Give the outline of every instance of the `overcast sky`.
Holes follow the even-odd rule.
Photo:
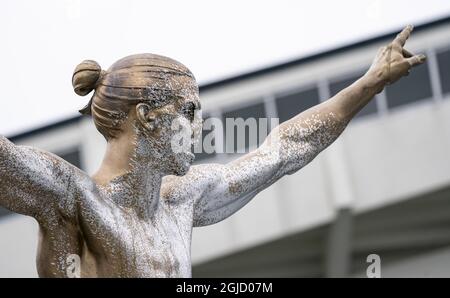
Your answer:
[[[450,15],[450,0],[444,0],[385,0],[366,0],[262,1],[237,0],[217,1],[196,0],[165,1],[59,0],[5,0],[0,2],[0,36],[1,40],[0,71],[1,100],[0,117],[0,134],[8,136],[75,115],[77,110],[85,105],[90,98],[75,96],[71,84],[72,72],[76,65],[84,59],[95,59],[105,69],[121,57],[131,54],[147,52],[165,55],[180,61],[192,70],[199,83],[204,83],[288,60],[399,29],[408,23],[417,24]]]

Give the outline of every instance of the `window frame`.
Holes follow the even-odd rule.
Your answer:
[[[320,91],[319,81],[318,80],[299,86],[293,87],[280,91],[276,91],[272,93],[272,97],[273,103],[275,107],[275,112],[280,124],[282,123],[280,117],[280,115],[277,103],[277,99],[281,97],[285,97],[293,95],[297,93],[302,93],[306,91],[315,90],[313,89],[317,90],[318,99],[317,104],[320,104],[322,101]],[[299,112],[300,113],[304,111],[306,110]],[[286,121],[290,119],[285,120]]]
[[[439,91],[442,98],[443,99],[450,99],[450,90],[447,92],[445,92],[444,93],[442,81],[443,82],[440,72],[440,66],[439,64],[438,55],[444,52],[449,52],[450,54],[450,44],[448,44],[444,46],[440,46],[433,48],[433,50],[435,57],[436,63],[436,67],[439,83],[440,89]]]

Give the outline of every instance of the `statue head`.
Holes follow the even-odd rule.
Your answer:
[[[79,95],[84,96],[95,90],[88,104],[80,112],[85,115],[91,115],[98,131],[104,136],[108,143],[113,142],[132,142],[135,147],[135,157],[140,164],[149,160],[157,160],[164,174],[184,175],[194,159],[191,150],[192,135],[196,135],[201,126],[199,95],[199,89],[193,74],[182,64],[170,58],[153,54],[140,54],[128,56],[119,60],[106,71],[102,70],[97,62],[90,60],[86,60],[79,64],[74,71],[72,81],[74,91]],[[186,132],[189,136],[186,140]]]

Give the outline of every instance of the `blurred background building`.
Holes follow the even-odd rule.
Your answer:
[[[374,254],[381,256],[381,277],[415,277],[450,276],[450,17],[416,27],[413,37],[408,41],[408,50],[427,54],[428,61],[394,85],[388,87],[361,111],[338,140],[299,173],[286,177],[264,191],[233,216],[215,225],[194,229],[192,251],[194,277],[314,277],[343,276],[366,277],[367,255]],[[282,122],[332,96],[361,76],[367,69],[378,48],[395,37],[393,33],[368,40],[201,86],[201,98],[204,117],[278,118]],[[16,144],[30,145],[54,152],[90,174],[98,168],[104,152],[105,143],[89,118],[76,117],[10,137]],[[9,213],[3,208],[0,212],[0,276],[37,276],[35,267],[38,227],[33,219]],[[231,154],[198,154],[196,163],[225,162],[237,157]],[[216,129],[215,146],[224,145],[224,134]]]

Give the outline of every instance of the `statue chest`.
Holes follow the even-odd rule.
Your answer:
[[[192,225],[188,218],[182,217],[177,213],[181,210],[171,210],[164,206],[160,206],[150,219],[141,219],[136,214],[129,210],[121,208],[113,204],[99,202],[95,204],[90,204],[88,208],[80,211],[81,218],[79,223],[85,245],[83,256],[85,264],[95,264],[96,276],[146,277],[186,277],[191,276],[190,244]]]

